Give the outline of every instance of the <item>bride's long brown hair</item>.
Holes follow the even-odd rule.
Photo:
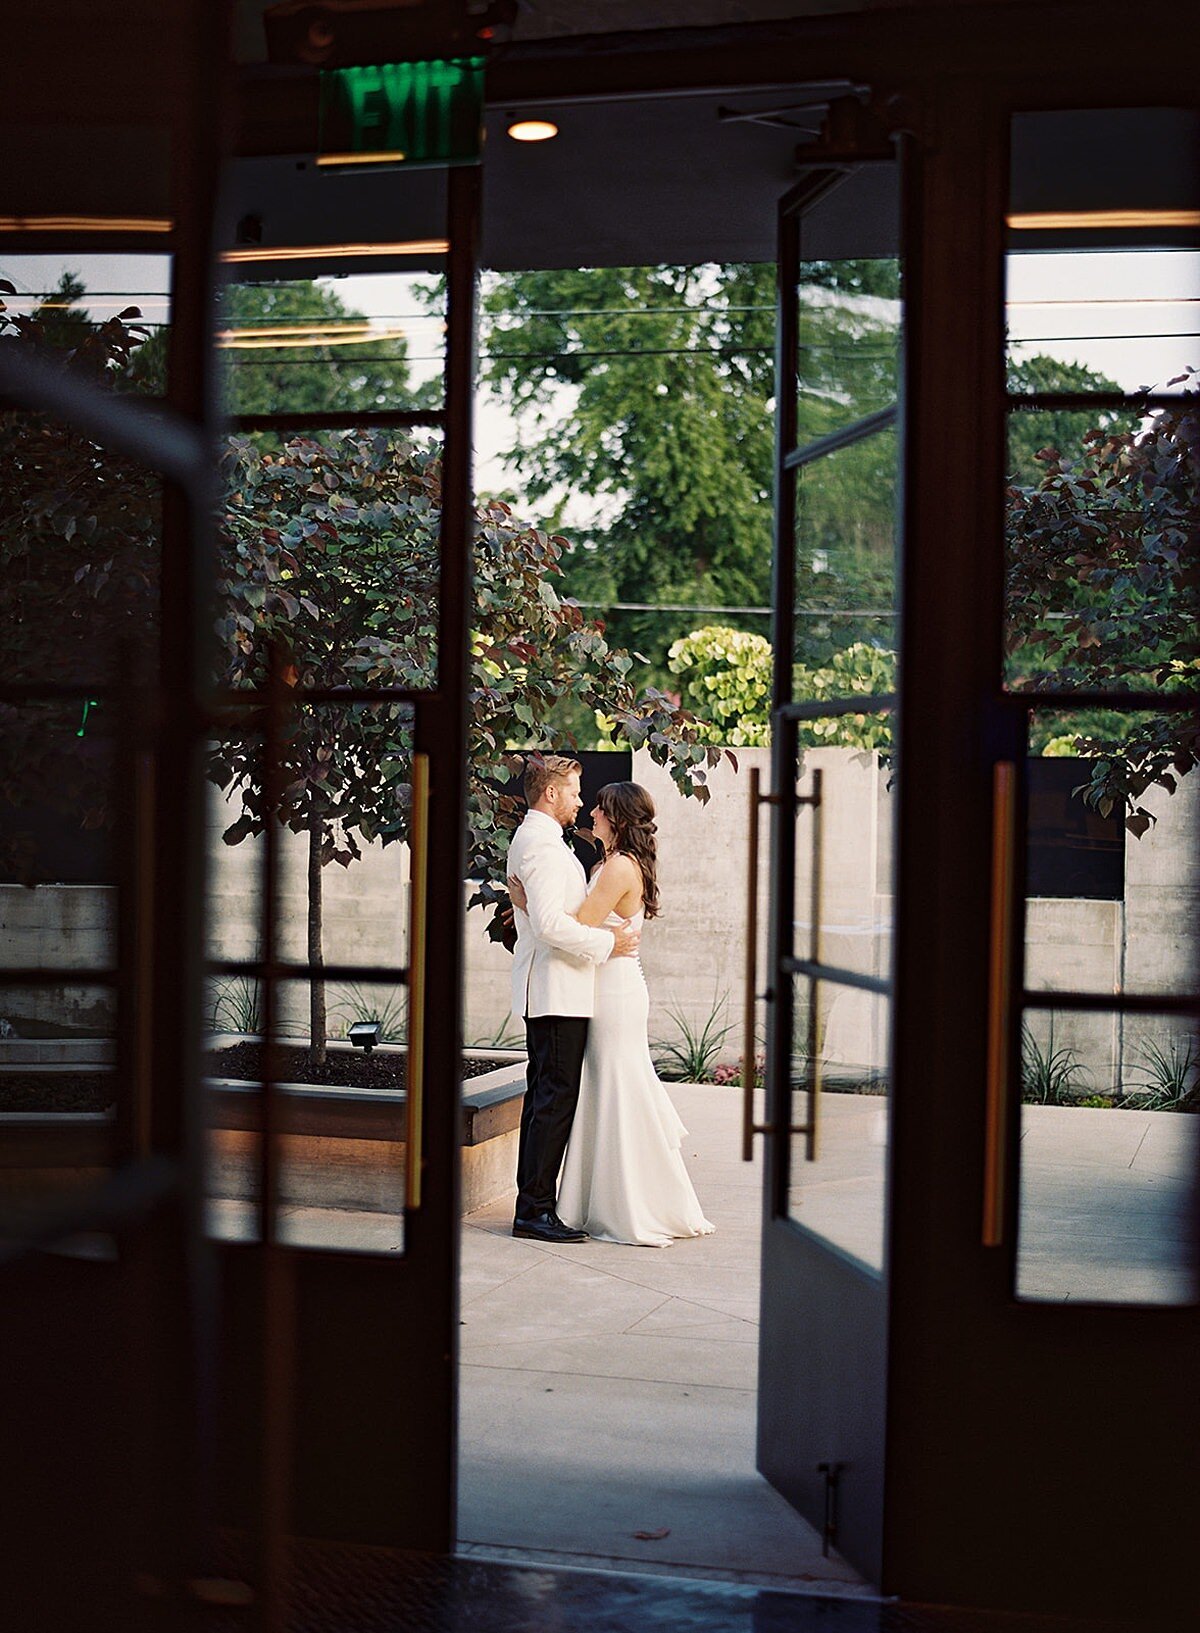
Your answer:
[[[644,911],[646,919],[653,919],[659,913],[659,896],[656,877],[657,862],[655,808],[651,797],[643,787],[633,782],[616,782],[602,786],[596,795],[596,804],[613,827],[614,837],[610,854],[620,852],[629,855],[638,865],[642,878]]]

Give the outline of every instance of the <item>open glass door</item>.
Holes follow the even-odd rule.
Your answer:
[[[920,151],[920,189],[905,187],[904,598],[903,675],[867,695],[823,681],[801,702],[800,618],[825,516],[835,545],[845,549],[885,481],[882,452],[902,427],[846,380],[822,397],[841,421],[806,439],[802,221],[819,177],[785,201],[781,237],[781,353],[775,736],[759,1461],[763,1471],[864,1573],[905,1599],[1171,1623],[1191,1595],[1196,1493],[1179,1448],[1196,1444],[1195,1398],[1143,1375],[1181,1376],[1197,1332],[1197,1146],[1188,1111],[1196,1097],[1196,403],[1191,338],[1197,244],[1194,118],[1168,109],[1023,112],[972,87],[934,97],[938,137]],[[1113,1571],[1111,1532],[1087,1517],[1118,1512],[1137,1492],[1138,1569]],[[858,754],[824,746],[847,717],[857,718]],[[898,745],[891,719],[903,720],[902,754],[889,772],[872,754]],[[835,480],[851,454],[864,462],[857,484]],[[1008,336],[1000,326],[1008,247]]]
[[[876,144],[874,150],[810,172],[780,207],[772,794],[771,917],[767,955],[766,1138],[758,1456],[761,1471],[860,1571],[880,1579],[886,1340],[885,1209],[890,1067],[892,753],[898,614],[896,556],[900,311],[897,230],[898,163]],[[812,227],[828,198],[843,223],[861,212],[872,221],[863,255],[854,241],[834,259]]]

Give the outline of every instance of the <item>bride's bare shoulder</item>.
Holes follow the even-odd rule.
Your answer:
[[[627,883],[640,882],[640,870],[634,859],[625,853],[618,852],[607,857],[601,865],[600,871],[613,880]]]

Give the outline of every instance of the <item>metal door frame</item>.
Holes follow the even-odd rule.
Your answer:
[[[820,772],[812,795],[798,795],[795,778],[799,724],[804,720],[891,709],[891,695],[800,703],[792,700],[797,476],[803,468],[903,421],[898,404],[877,410],[805,446],[797,445],[796,306],[803,215],[864,162],[896,163],[904,187],[911,156],[885,146],[873,132],[864,149],[829,153],[779,202],[776,475],[772,640],[775,656],[772,699],[771,890],[767,991],[766,1103],[757,1461],[761,1472],[822,1532],[826,1548],[835,1544],[875,1582],[882,1574],[887,1305],[887,1274],[876,1275],[789,1216],[788,1196],[793,1136],[805,1135],[810,1159],[816,1154],[820,1064],[814,1060],[805,1122],[794,1122],[792,1078],[793,975],[890,994],[891,981],[835,968],[821,958],[818,924],[806,958],[794,947],[795,837],[797,811],[808,804],[819,822]],[[811,1439],[810,1454],[796,1449],[797,1440]]]

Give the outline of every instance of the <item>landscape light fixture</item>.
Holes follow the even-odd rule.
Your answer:
[[[507,135],[518,142],[534,143],[549,140],[557,136],[559,127],[550,120],[538,118],[510,118],[507,129]]]
[[[368,1054],[381,1040],[381,1024],[377,1022],[364,1021],[353,1023],[348,1030],[348,1036],[352,1046],[364,1049]]]

